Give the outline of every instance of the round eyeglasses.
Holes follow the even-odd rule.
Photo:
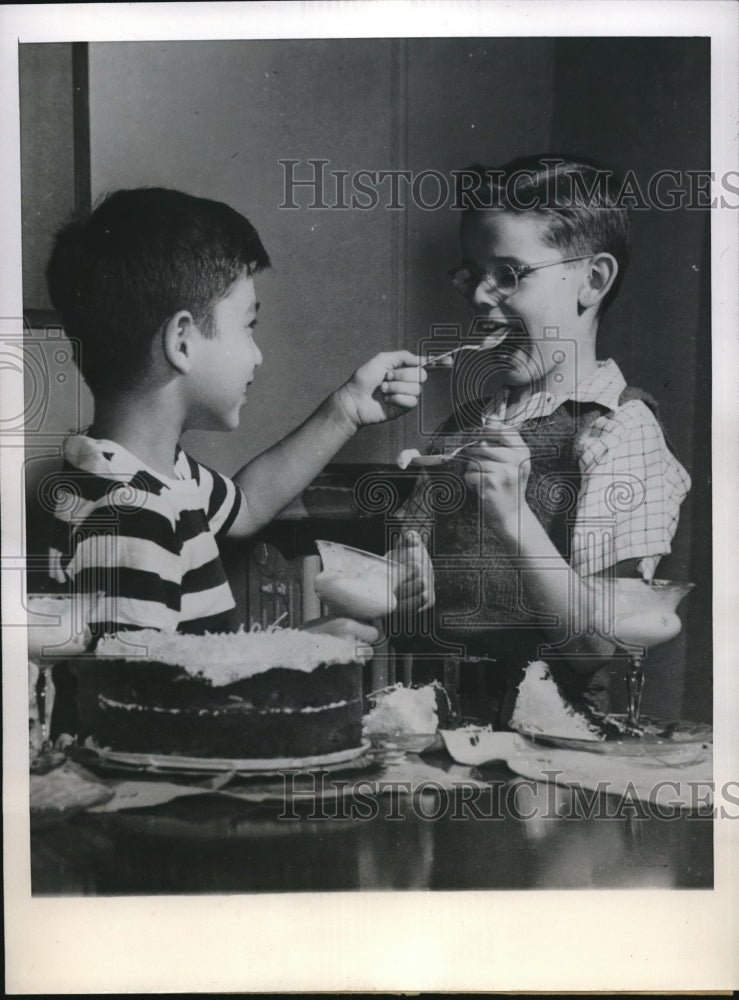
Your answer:
[[[498,265],[488,270],[483,271],[466,266],[462,266],[452,269],[449,274],[456,289],[466,298],[471,298],[482,283],[484,292],[496,293],[501,296],[508,297],[516,292],[520,279],[539,269],[586,259],[593,256],[592,252],[588,254],[543,262],[517,265],[505,264]]]

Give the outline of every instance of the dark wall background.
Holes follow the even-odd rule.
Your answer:
[[[74,208],[75,136],[73,125],[73,69],[72,46],[66,43],[52,43],[44,45],[21,45],[19,62],[21,102],[20,111],[20,149],[21,153],[23,297],[25,307],[39,310],[50,308],[43,270],[50,248],[51,235],[66,219]]]
[[[457,260],[458,213],[447,208],[429,212],[407,202],[404,210],[343,211],[280,211],[283,172],[278,159],[327,158],[331,169],[433,169],[445,174],[475,161],[494,164],[525,153],[550,150],[595,157],[618,170],[633,170],[643,185],[657,169],[708,169],[710,162],[709,40],[696,38],[461,39],[389,39],[96,43],[89,46],[89,119],[82,113],[80,47],[57,45],[20,45],[25,303],[29,311],[47,306],[42,274],[51,234],[88,184],[93,198],[116,187],[160,183],[228,201],[254,220],[274,260],[274,271],[260,280],[260,330],[266,359],[239,430],[231,435],[191,435],[189,445],[196,457],[230,473],[298,422],[357,364],[379,349],[416,345],[437,325],[464,321],[459,301],[447,284],[446,273]],[[693,580],[697,587],[684,606],[684,635],[649,657],[649,672],[662,679],[645,691],[645,708],[708,719],[711,709],[710,303],[709,220],[707,211],[651,211],[635,213],[636,236],[632,263],[619,299],[605,319],[600,355],[618,359],[629,382],[654,394],[677,452],[694,480],[671,556],[660,565],[659,575]],[[450,407],[448,380],[439,372],[427,387],[421,417],[363,433],[338,457],[345,462],[393,461],[400,448],[416,444]],[[72,407],[67,396],[57,392],[48,398],[28,490],[44,469],[44,428],[49,434],[48,463],[56,461],[60,433],[90,420],[89,396]]]
[[[684,695],[681,671],[676,667],[685,659],[686,711],[698,718],[710,717],[712,694],[711,593],[712,589],[711,498],[711,387],[710,210],[634,211],[634,246],[629,271],[618,299],[605,318],[600,335],[600,357],[615,356],[629,383],[649,391],[656,399],[675,450],[692,477],[692,489],[683,507],[672,554],[659,564],[657,576],[693,581],[697,586],[680,611],[687,628],[668,646],[650,652],[650,669],[666,678],[673,706],[679,709]],[[696,38],[604,39],[561,39],[554,43],[554,98],[552,114],[552,148],[600,160],[622,173],[632,169],[645,191],[649,178],[659,170],[710,170],[710,41]],[[651,708],[647,684],[644,707]]]

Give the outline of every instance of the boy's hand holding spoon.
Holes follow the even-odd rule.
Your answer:
[[[422,358],[405,350],[390,352],[382,352],[358,368],[350,379],[337,391],[336,395],[346,413],[357,428],[394,419],[416,407],[422,390],[422,384],[427,378]]]
[[[484,440],[469,447],[465,452],[468,463],[464,481],[480,493],[486,513],[498,527],[517,534],[520,511],[526,502],[525,495],[530,468],[530,450],[517,430],[505,424],[498,417],[487,416],[483,433]]]

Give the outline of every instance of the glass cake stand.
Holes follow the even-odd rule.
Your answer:
[[[626,677],[629,725],[638,726],[644,681],[643,661],[649,648],[665,643],[679,634],[683,625],[675,611],[681,601],[695,587],[692,583],[663,580],[653,580],[647,584],[640,580],[620,579],[616,581],[617,608],[624,609],[616,618],[616,640],[619,646],[629,653],[629,664]]]

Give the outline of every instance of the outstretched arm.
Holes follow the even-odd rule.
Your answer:
[[[263,528],[311,482],[344,444],[349,441],[360,427],[394,419],[416,406],[426,374],[421,365],[422,359],[407,351],[381,352],[358,369],[348,381],[328,397],[306,421],[276,444],[252,460],[232,478],[245,494],[246,501],[228,532],[230,537],[248,537]]]

